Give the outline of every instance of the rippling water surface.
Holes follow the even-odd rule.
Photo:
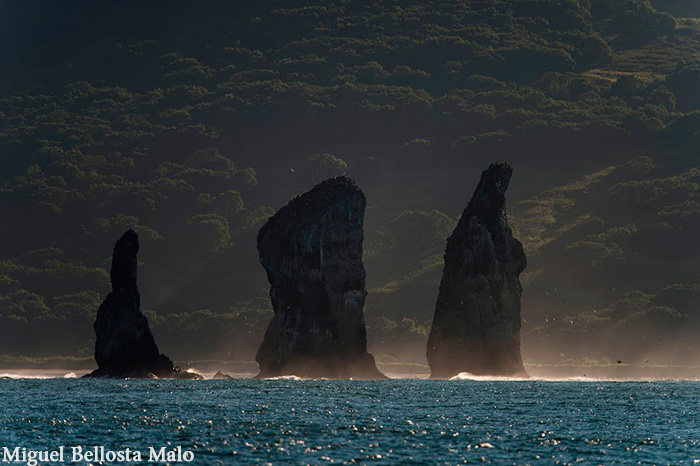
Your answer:
[[[65,379],[1,379],[0,446],[52,449],[59,447],[102,445],[111,450],[142,449],[146,461],[148,447],[180,447],[194,452],[194,464],[444,464],[552,465],[557,464],[700,464],[700,382],[622,382],[451,380],[326,381],[320,380],[125,381]]]

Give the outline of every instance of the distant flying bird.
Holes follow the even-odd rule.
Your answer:
[[[295,170],[292,168],[290,169],[292,173],[295,173]]]

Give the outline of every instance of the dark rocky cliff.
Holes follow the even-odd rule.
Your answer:
[[[433,378],[448,378],[464,372],[480,375],[502,375],[506,376],[525,375],[520,350],[520,299],[522,291],[519,276],[526,266],[526,258],[521,243],[513,237],[507,222],[505,196],[513,170],[509,164],[492,164],[482,175],[479,183],[457,226],[447,242],[444,269],[427,348],[427,355]]]
[[[98,310],[94,327],[96,335],[95,354],[98,369],[88,375],[92,377],[150,377],[173,378],[198,378],[200,376],[183,371],[176,367],[168,357],[160,353],[150,329],[147,319],[140,311],[140,296],[137,284],[137,256],[139,249],[138,235],[132,230],[128,230],[116,243],[114,247],[110,274],[112,289]]]
[[[321,183],[308,192],[294,199],[270,218],[258,233],[257,244],[261,263],[265,269],[271,286],[270,293],[274,313],[256,357],[260,367],[259,377],[294,375],[303,377],[354,378],[384,378],[377,369],[373,357],[367,353],[366,335],[363,308],[366,296],[365,283],[365,271],[362,260],[363,224],[366,197],[351,179],[339,177]]]

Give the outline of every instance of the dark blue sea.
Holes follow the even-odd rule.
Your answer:
[[[64,463],[47,461],[39,464],[148,464],[151,446],[157,452],[192,452],[189,464],[181,458],[160,464],[233,465],[263,464],[282,465],[331,464],[420,465],[492,464],[496,465],[641,464],[669,465],[700,464],[700,382],[672,381],[641,382],[509,380],[419,380],[349,381],[280,379],[272,380],[225,380],[189,381],[141,380],[21,379],[1,378],[0,448],[48,451],[65,448]],[[85,451],[100,447],[112,451],[139,450],[142,455],[141,462],[94,460],[71,463],[71,447]]]

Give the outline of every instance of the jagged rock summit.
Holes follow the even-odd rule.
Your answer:
[[[444,269],[427,348],[427,356],[433,378],[448,378],[463,372],[479,375],[525,376],[520,350],[520,299],[522,292],[519,276],[526,266],[526,257],[521,243],[513,237],[506,217],[505,196],[512,173],[510,164],[496,163],[483,172],[479,183],[458,224],[447,242]]]
[[[347,378],[385,378],[376,367],[374,359],[367,351],[366,332],[363,309],[366,296],[365,283],[365,271],[362,260],[363,224],[366,197],[353,181],[345,177],[338,177],[320,183],[307,193],[295,198],[268,220],[258,233],[257,244],[261,264],[265,269],[271,286],[270,293],[274,313],[256,357],[260,367],[259,377],[294,375],[301,377]]]
[[[150,329],[147,319],[140,311],[140,296],[137,284],[137,256],[139,249],[138,235],[132,230],[128,230],[115,244],[113,252],[110,276],[112,289],[98,309],[97,316],[94,326],[96,335],[95,356],[98,368],[87,376],[92,377],[178,378],[195,379],[202,376],[181,370],[165,355],[160,353]]]

